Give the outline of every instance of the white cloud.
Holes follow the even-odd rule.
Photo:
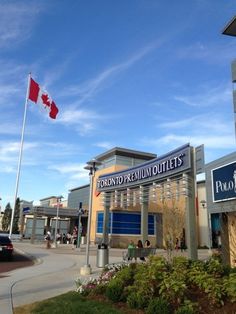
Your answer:
[[[65,183],[65,187],[67,190],[79,185],[88,183],[89,178],[88,173],[88,171],[84,169],[85,165],[86,164],[75,163],[67,164],[69,163],[65,164],[59,164],[50,166],[49,169],[57,172],[61,175],[65,177],[67,182]]]
[[[200,136],[184,135],[169,134],[162,137],[154,139],[143,139],[143,141],[146,145],[158,148],[158,147],[165,146],[170,147],[170,149],[172,149],[176,147],[184,144],[189,143],[194,146],[198,146],[202,144],[204,144],[206,148],[217,149],[234,149],[235,147],[235,139],[233,135],[229,136],[230,135],[215,135],[217,136],[211,135]]]
[[[14,167],[9,166],[5,166],[3,165],[0,170],[1,173],[15,173],[16,171]]]
[[[227,121],[223,121],[222,117],[218,117],[217,115],[210,114],[211,118],[209,123],[209,115],[205,114],[200,114],[202,115],[192,116],[191,117],[184,119],[165,122],[159,124],[158,127],[163,128],[165,128],[169,130],[172,129],[178,130],[182,130],[186,128],[186,132],[190,133],[189,132],[190,129],[192,133],[196,132],[197,133],[208,132],[210,131],[211,133],[215,132],[215,134],[221,133],[222,134],[230,134],[232,131],[232,125]]]
[[[73,125],[78,133],[82,136],[89,134],[94,130],[97,128],[97,124],[106,120],[106,115],[100,115],[94,111],[90,110],[79,109],[73,108],[72,107],[68,109],[64,111],[63,111],[57,120],[57,122],[61,123],[64,125],[68,126]]]
[[[22,165],[27,166],[43,166],[45,167],[49,164],[65,158],[69,156],[71,157],[78,153],[79,149],[77,145],[58,142],[50,143],[52,142],[25,142],[23,148]],[[8,141],[0,141],[0,155],[1,167],[5,169],[15,169],[16,172],[20,149],[20,142]]]
[[[108,150],[114,147],[115,145],[109,142],[97,142],[99,143],[95,143],[94,146],[102,148]]]
[[[20,137],[20,126],[16,125],[16,123],[11,123],[10,121],[7,123],[1,122],[0,127],[0,134],[2,134],[7,135],[5,134],[12,135],[19,135]]]
[[[75,124],[80,123],[83,121],[98,119],[99,119],[103,118],[93,111],[86,110],[80,109],[72,108],[64,111],[58,119],[58,122],[61,122],[65,124]]]
[[[111,84],[111,78],[124,71],[133,65],[140,60],[147,54],[155,48],[156,44],[153,43],[148,46],[144,48],[139,51],[134,55],[127,60],[119,64],[110,67],[105,70],[99,74],[94,78],[88,81],[81,85],[76,85],[70,86],[59,95],[62,96],[79,97],[79,100],[71,106],[66,110],[60,113],[60,115],[57,120],[57,121],[62,123],[66,125],[77,125],[77,131],[82,135],[89,133],[97,128],[97,124],[98,120],[104,121],[107,117],[103,115],[99,115],[94,111],[82,109],[77,109],[77,107],[94,97],[96,93],[107,86],[107,84]]]
[[[208,63],[213,64],[217,64],[218,67],[220,63],[224,64],[225,60],[231,60],[235,58],[235,41],[228,41],[230,42],[225,42],[223,46],[220,42],[220,44],[216,44],[212,42],[195,42],[194,44],[182,47],[176,47],[175,50],[177,57],[181,59],[194,59],[206,61]]]
[[[197,93],[190,96],[183,95],[179,96],[179,95],[174,96],[174,99],[187,105],[192,106],[205,107],[217,105],[221,105],[224,103],[228,102],[232,102],[232,88],[223,86],[219,86],[214,88],[209,88],[209,86],[205,86],[202,90],[198,90]]]
[[[80,85],[74,85],[69,87],[61,93],[64,96],[78,96],[81,98],[78,102],[79,105],[90,99],[100,90],[107,86],[107,84],[111,84],[111,78],[133,66],[133,65],[144,57],[151,51],[156,47],[156,43],[152,43],[142,49],[125,61],[119,64],[110,67],[106,69],[100,73],[94,78]]]
[[[74,174],[75,172],[80,173],[86,173],[88,172],[84,169],[85,165],[86,164],[82,164],[74,163],[70,164],[66,163],[68,164],[62,164],[50,166],[49,169],[55,170],[59,172],[61,174],[70,174],[70,173]]]
[[[13,2],[5,1],[0,3],[0,47],[9,47],[11,44],[15,46],[18,43],[26,39],[30,36],[33,26],[35,22],[35,18],[41,9],[37,2],[31,2],[30,5],[26,3],[20,2]]]
[[[1,141],[0,144],[0,160],[6,162],[10,162],[15,161],[19,154],[20,148],[20,143],[18,142],[11,142]],[[38,143],[24,143],[24,151],[29,151],[38,148]]]

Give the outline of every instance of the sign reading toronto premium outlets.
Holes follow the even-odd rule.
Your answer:
[[[212,169],[212,184],[213,202],[226,201],[226,200],[235,199],[236,197],[236,161],[231,163],[230,163],[214,169]]]
[[[122,171],[112,173],[99,176],[97,183],[97,190],[101,192],[102,191],[106,191],[133,186],[134,185],[142,184],[154,181],[177,174],[177,173],[186,171],[191,168],[191,156],[190,152],[191,148],[189,144],[183,146],[162,156],[149,161],[142,164]]]

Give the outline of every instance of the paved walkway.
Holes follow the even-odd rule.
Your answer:
[[[58,248],[46,250],[44,243],[32,244],[24,242],[14,242],[14,247],[35,259],[35,265],[30,267],[18,269],[8,273],[4,273],[5,277],[0,279],[0,314],[12,314],[14,307],[39,301],[76,289],[75,280],[79,278],[83,280],[85,277],[80,277],[80,268],[85,265],[85,245],[78,249],[73,250],[71,245],[59,245]],[[92,274],[87,277],[98,277],[102,269],[96,267],[96,260],[97,248],[94,246],[90,246],[90,257],[89,261],[92,268]],[[122,262],[122,249],[109,249],[109,263],[115,263]],[[199,250],[199,259],[206,259],[208,255],[208,250]],[[164,255],[166,254],[164,250],[158,250],[158,253]],[[182,253],[178,252],[173,254],[186,255],[186,252]]]
[[[55,249],[47,250],[44,244],[37,244],[33,245],[25,242],[18,242],[13,244],[15,248],[34,258],[36,263],[34,266],[15,270],[8,273],[2,274],[6,277],[0,279],[0,314],[12,314],[14,307],[46,299],[76,289],[75,280],[79,278],[84,279],[85,277],[80,277],[80,269],[85,263],[85,249],[81,248],[81,252],[77,249],[73,251],[71,245],[62,245]],[[95,248],[91,247],[89,263],[90,262],[92,269],[92,274],[87,277],[99,276],[102,269],[96,267],[96,252]],[[121,255],[117,254],[119,256],[110,256],[109,261],[110,263],[121,262]]]

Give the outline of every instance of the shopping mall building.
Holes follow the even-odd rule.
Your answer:
[[[147,238],[154,247],[165,247],[170,240],[174,246],[176,239],[183,238],[189,250],[194,249],[190,256],[195,257],[195,247],[202,247],[225,248],[226,260],[232,264],[235,258],[233,254],[235,250],[232,236],[235,231],[235,222],[236,176],[233,177],[233,171],[236,166],[236,153],[225,157],[205,165],[206,180],[196,182],[195,172],[194,148],[187,144],[159,157],[154,154],[116,147],[99,155],[95,159],[101,163],[92,179],[91,226],[90,239],[92,243],[107,242],[112,247],[126,247],[132,239],[135,243],[140,239],[144,242]],[[80,218],[82,223],[82,235],[87,236],[87,228],[89,205],[90,184],[71,189],[68,195],[67,206],[60,207],[58,228],[60,233],[71,232],[78,223],[78,213],[80,203],[84,210]],[[57,205],[55,197],[41,199],[41,206],[34,207],[35,228],[42,236],[49,228],[54,234]],[[25,214],[25,228],[28,234],[32,233],[33,220],[32,211]],[[39,221],[41,221],[41,231],[39,232]]]

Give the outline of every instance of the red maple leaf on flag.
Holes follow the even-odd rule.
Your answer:
[[[42,94],[41,97],[43,104],[44,104],[49,107],[51,106],[51,102],[52,102],[50,99],[47,94]]]

